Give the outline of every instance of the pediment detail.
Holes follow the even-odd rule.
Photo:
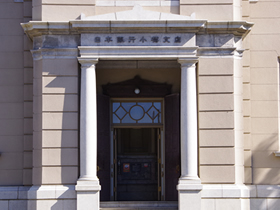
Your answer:
[[[81,14],[81,20],[121,20],[125,21],[134,20],[142,20],[140,21],[147,20],[191,20],[195,19],[195,15],[194,13],[190,16],[185,16],[167,13],[145,10],[139,5],[135,5],[133,9],[131,10],[118,12],[100,15],[86,17],[84,14]]]
[[[102,86],[103,90],[103,94],[112,97],[163,97],[169,94],[171,94],[171,90],[172,86],[166,83],[159,83],[143,79],[139,76],[136,76],[132,79],[115,83],[109,83],[106,85]],[[137,94],[135,93],[135,89],[139,89],[140,92]]]

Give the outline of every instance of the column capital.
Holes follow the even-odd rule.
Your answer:
[[[190,67],[194,65],[198,62],[198,57],[188,57],[186,58],[179,58],[177,59],[178,63],[182,64],[181,65],[181,67]]]
[[[99,59],[97,58],[90,58],[78,57],[78,59],[79,63],[83,66],[81,67],[85,67],[89,68],[93,66],[94,68],[97,63],[98,63]]]

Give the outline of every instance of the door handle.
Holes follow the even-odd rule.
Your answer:
[[[178,164],[176,167],[176,173],[179,173],[180,171],[180,166]]]

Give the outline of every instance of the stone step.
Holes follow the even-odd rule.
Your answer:
[[[171,201],[143,201],[145,202],[139,201],[121,201],[119,202],[101,202],[100,206],[100,210],[162,210],[178,210],[178,204],[175,200],[175,202]]]

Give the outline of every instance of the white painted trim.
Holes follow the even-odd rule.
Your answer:
[[[269,198],[280,199],[280,185],[246,185],[224,184],[202,184],[202,193],[201,195],[203,199],[218,198]],[[0,200],[9,200],[32,199],[37,199],[41,200],[48,199],[76,199],[75,185],[43,185],[39,186],[0,186]]]
[[[75,185],[42,185],[40,186],[32,186],[28,191],[28,199],[32,200],[37,199],[37,200],[56,199],[76,199],[76,196]]]

